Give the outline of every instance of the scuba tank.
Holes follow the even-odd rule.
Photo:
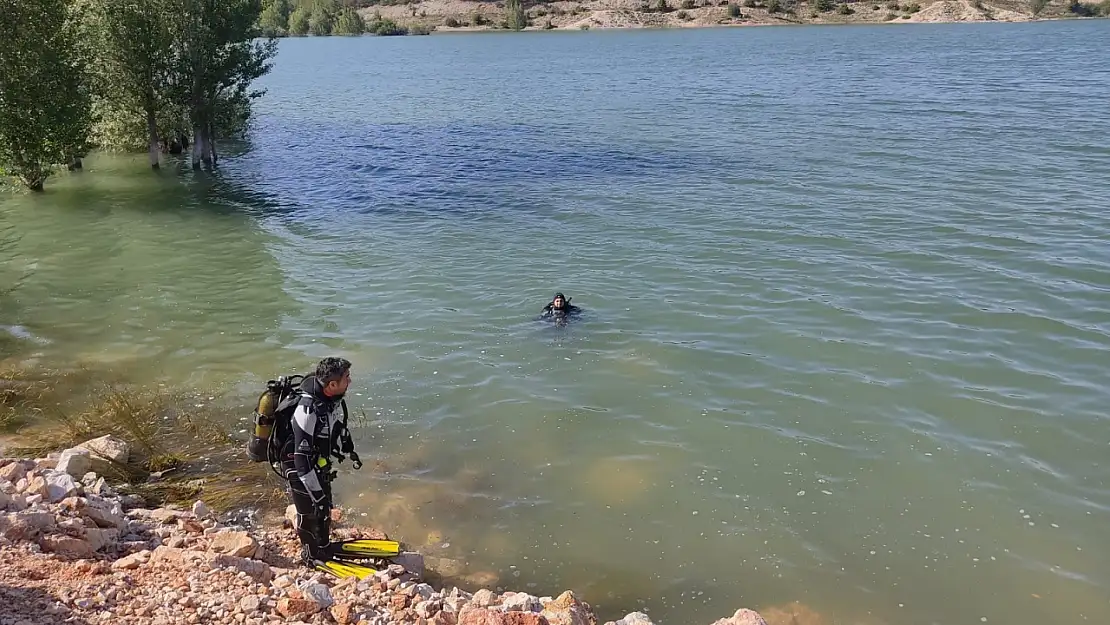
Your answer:
[[[289,428],[275,422],[280,417],[287,419],[296,403],[293,399],[298,385],[304,376],[298,375],[280,377],[267,383],[267,390],[260,395],[254,411],[254,430],[247,445],[248,458],[253,462],[271,461],[273,442],[279,445],[285,441],[270,441],[277,425],[278,436],[287,436]]]
[[[269,441],[273,426],[275,410],[279,400],[273,387],[261,394],[254,412],[254,431],[248,443],[248,456],[252,462],[267,461]]]

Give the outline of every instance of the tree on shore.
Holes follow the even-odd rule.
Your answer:
[[[337,35],[361,35],[365,33],[367,29],[364,19],[352,8],[342,8],[339,13],[332,28],[332,34]]]
[[[506,0],[507,23],[509,28],[517,31],[522,30],[528,26],[528,20],[523,5],[522,0]]]
[[[289,0],[263,0],[262,4],[263,8],[259,18],[259,26],[262,35],[266,37],[283,37],[289,32],[289,19],[292,12],[292,8]]]
[[[79,44],[81,20],[79,7],[65,0],[0,0],[0,86],[0,172],[17,178],[30,189],[40,192],[55,166],[78,162],[88,149],[88,138],[92,120],[85,48]]]

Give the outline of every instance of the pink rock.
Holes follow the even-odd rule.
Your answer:
[[[759,613],[753,610],[747,609],[740,609],[730,618],[717,620],[713,625],[767,625],[767,623]]]
[[[245,532],[240,532],[231,531],[227,532],[219,532],[211,535],[209,550],[217,553],[221,553],[237,557],[248,557],[253,555],[258,547],[257,541],[251,536]]]
[[[458,625],[549,625],[547,619],[539,614],[527,612],[501,612],[496,610],[480,609],[469,609],[460,614]]]

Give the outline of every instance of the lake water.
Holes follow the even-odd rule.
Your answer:
[[[708,623],[742,606],[764,609],[798,600],[832,623],[1066,625],[1110,622],[1110,389],[1110,68],[1105,61],[1110,22],[559,33],[283,41],[250,145],[230,146],[217,175],[146,170],[143,157],[91,157],[84,173],[52,181],[48,194],[0,199],[0,279],[26,281],[0,300],[0,323],[46,361],[109,363],[132,378],[241,393],[245,420],[260,381],[336,352],[354,360],[355,435],[368,467],[340,478],[340,503],[472,579],[543,594],[571,587],[609,618],[642,608],[660,623]],[[586,314],[564,329],[534,319],[555,290],[567,292]]]

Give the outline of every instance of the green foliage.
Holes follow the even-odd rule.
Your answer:
[[[366,24],[362,17],[352,8],[345,8],[340,11],[332,30],[332,34],[339,35],[363,35],[366,31]]]
[[[321,6],[317,6],[312,12],[309,18],[309,32],[314,36],[327,36],[331,34],[333,29],[335,17],[328,8]]]
[[[840,4],[837,8],[837,13],[843,15],[852,15],[855,11],[851,7],[846,4]]]
[[[1046,8],[1048,4],[1048,0],[1029,0],[1029,7],[1032,15],[1037,16]]]
[[[755,0],[743,0],[743,6],[747,8],[755,8],[757,5],[757,1]]]
[[[310,29],[309,10],[302,8],[296,8],[290,15],[288,22],[288,34],[296,36],[303,36],[308,34]]]
[[[237,117],[222,109],[230,103],[237,106],[261,96],[263,92],[251,90],[252,81],[270,72],[270,61],[276,53],[276,39],[258,40],[256,26],[261,9],[258,0],[167,0],[175,6],[168,16],[179,43],[175,47],[175,62],[171,92],[173,99],[188,106],[189,121],[199,141],[194,143],[194,167],[199,167],[201,161],[215,163],[214,144],[221,120],[233,119]]]
[[[259,18],[259,26],[262,36],[269,37],[281,37],[287,35],[289,28],[289,19],[292,12],[292,8],[288,0],[268,0],[263,3],[263,9]]]
[[[453,17],[449,17],[445,19],[444,25],[449,28],[456,28],[460,26],[458,20]]]
[[[695,8],[695,4],[694,0],[682,0],[681,7],[683,9],[687,9],[687,10]]]
[[[522,0],[506,0],[506,20],[509,28],[517,31],[522,30],[528,26],[528,20],[523,5]]]
[[[816,11],[823,12],[827,12],[832,11],[835,7],[833,0],[813,0],[812,6]]]
[[[781,0],[768,0],[766,6],[767,11],[771,13],[777,13],[781,12],[783,8],[782,5]]]
[[[656,7],[656,11],[663,13],[669,12],[671,9],[668,5],[666,0],[658,0]]]
[[[379,36],[402,36],[408,34],[408,30],[389,19],[378,19],[368,25],[368,31]]]
[[[138,136],[146,137],[146,147],[158,144],[157,118],[165,106],[173,62],[174,33],[169,29],[170,21],[167,16],[173,5],[166,0],[149,0],[139,3],[129,0],[91,0],[90,33],[98,46],[97,71],[97,106],[107,123],[116,123],[118,128],[126,128],[130,121],[136,129],[115,139],[137,150]],[[152,165],[158,166],[156,150],[152,158]],[[112,136],[102,134],[102,140]]]
[[[732,3],[728,3],[726,10],[727,14],[730,18],[739,18],[741,15],[741,11],[740,6]]]
[[[87,151],[92,122],[90,83],[87,71],[89,48],[81,40],[83,21],[77,7],[62,0],[0,0],[0,112],[0,172],[17,178],[30,189],[40,191],[55,166],[69,162]]]
[[[904,6],[903,9],[907,14],[913,14],[920,11],[922,7],[918,3],[914,2]]]

